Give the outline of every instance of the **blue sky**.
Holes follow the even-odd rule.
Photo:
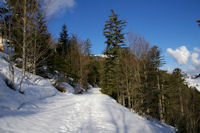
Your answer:
[[[104,42],[103,30],[105,22],[110,14],[110,9],[114,9],[115,12],[120,15],[120,19],[124,19],[128,22],[125,31],[123,32],[127,32],[131,31],[145,37],[146,40],[152,45],[156,45],[162,50],[162,54],[165,56],[165,60],[168,66],[172,68],[177,67],[187,68],[189,65],[193,65],[192,58],[188,57],[188,62],[184,64],[178,63],[178,58],[173,56],[178,51],[175,51],[178,47],[184,46],[190,53],[191,56],[194,51],[194,47],[200,48],[200,28],[195,21],[200,18],[200,12],[199,8],[200,4],[200,0],[55,0],[61,5],[53,6],[49,9],[52,13],[55,10],[55,12],[48,16],[48,23],[49,31],[52,33],[53,37],[58,37],[61,30],[62,25],[65,24],[67,25],[69,33],[74,33],[78,35],[81,39],[89,38],[92,43],[92,52],[96,54],[102,53],[106,45]],[[171,48],[175,53],[166,52],[167,48]],[[55,5],[57,3],[54,1]]]

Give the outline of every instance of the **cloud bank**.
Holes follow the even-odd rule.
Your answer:
[[[200,73],[200,60],[197,58],[199,58],[200,48],[196,47],[192,50],[194,51],[190,51],[185,47],[187,46],[181,46],[174,50],[170,48],[169,48],[166,50],[168,54],[169,53],[172,56],[179,65],[184,65],[187,67],[183,70],[186,71],[187,73],[194,74]]]
[[[59,15],[63,13],[68,9],[70,9],[74,7],[76,3],[75,4],[75,0],[45,0],[46,9],[46,13],[47,17],[51,17],[57,15]]]
[[[200,60],[198,60],[198,58],[199,54],[197,53],[193,53],[191,56],[192,63],[196,66],[199,66],[200,68]]]
[[[167,51],[172,57],[173,55],[173,58],[177,61],[179,65],[181,65],[185,64],[185,66],[188,62],[189,56],[190,58],[190,53],[186,47],[184,46],[182,46],[178,48],[175,50],[170,49],[172,48],[168,48]]]

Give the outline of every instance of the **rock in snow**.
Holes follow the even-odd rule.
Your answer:
[[[126,108],[122,106],[110,97],[101,93],[99,88],[92,88],[83,94],[79,95],[76,95],[69,92],[67,93],[60,93],[51,85],[49,81],[42,78],[38,76],[36,78],[36,82],[33,82],[27,78],[25,80],[23,85],[24,95],[21,94],[8,88],[3,80],[8,77],[8,65],[6,61],[0,58],[0,132],[7,133],[49,133],[174,133],[174,128],[165,124],[154,122],[149,121],[144,118],[137,115],[137,114],[130,111]],[[15,78],[16,84],[20,78],[20,69],[16,68],[15,69],[16,74]]]

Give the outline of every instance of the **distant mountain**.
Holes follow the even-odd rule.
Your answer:
[[[98,57],[106,58],[107,56],[103,54],[93,54],[93,56]]]
[[[200,74],[198,74],[191,76],[187,76],[185,79],[187,83],[190,87],[195,87],[199,92],[200,90]]]
[[[200,74],[197,74],[190,77],[193,79],[195,79],[200,78]]]

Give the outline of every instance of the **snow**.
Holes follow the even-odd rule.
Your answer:
[[[50,83],[49,81],[39,76],[36,76],[36,78],[35,82],[34,82],[28,78],[28,75],[33,76],[30,74],[26,73],[26,78],[23,80],[22,89],[24,91],[25,95],[23,95],[17,91],[12,91],[14,90],[9,89],[5,83],[5,79],[9,79],[9,68],[8,64],[6,60],[4,60],[5,58],[8,59],[8,57],[4,54],[1,51],[0,54],[0,107],[8,108],[12,110],[14,110],[18,108],[25,103],[32,101],[36,99],[40,99],[51,96],[56,95],[57,91]],[[21,71],[19,68],[15,67],[15,85],[16,89],[19,89],[19,84],[21,80]]]
[[[166,125],[162,125],[148,121],[118,104],[116,101],[107,96],[100,93],[98,88],[92,88],[89,92],[82,95],[66,94],[57,94],[56,96],[47,98],[42,100],[38,100],[26,105],[22,108],[18,110],[1,109],[0,118],[0,132],[17,132],[24,133],[28,131],[33,133],[38,132],[46,132],[51,133],[58,132],[62,133],[63,132],[80,133],[78,132],[89,133],[96,133],[100,132],[109,133],[146,133],[156,133],[154,132],[162,133],[160,132],[168,133],[173,132],[173,129]]]
[[[194,78],[189,77],[185,79],[187,83],[189,86],[190,87],[195,87],[199,92],[200,90],[200,78],[192,79]]]
[[[41,78],[43,77],[36,76],[36,82],[31,81],[29,78],[26,78],[23,84],[23,90],[25,94],[21,94],[17,91],[12,90],[7,87],[4,81],[9,76],[8,69],[8,65],[6,61],[0,58],[0,132],[11,133],[36,133],[40,132],[45,133],[174,133],[174,128],[165,124],[157,122],[151,122],[122,106],[109,96],[105,95],[100,92],[100,88],[92,88],[82,94],[77,95],[70,92],[72,88],[67,82],[62,84],[69,89],[68,93],[60,93],[52,86],[48,80]],[[19,82],[21,77],[20,78],[21,69],[15,68],[15,77],[16,87]]]
[[[107,57],[107,55],[101,54],[94,54],[93,56],[105,58]]]
[[[63,82],[59,84],[59,86],[65,88],[67,94],[68,93],[75,93],[74,88],[69,84],[65,82]]]

